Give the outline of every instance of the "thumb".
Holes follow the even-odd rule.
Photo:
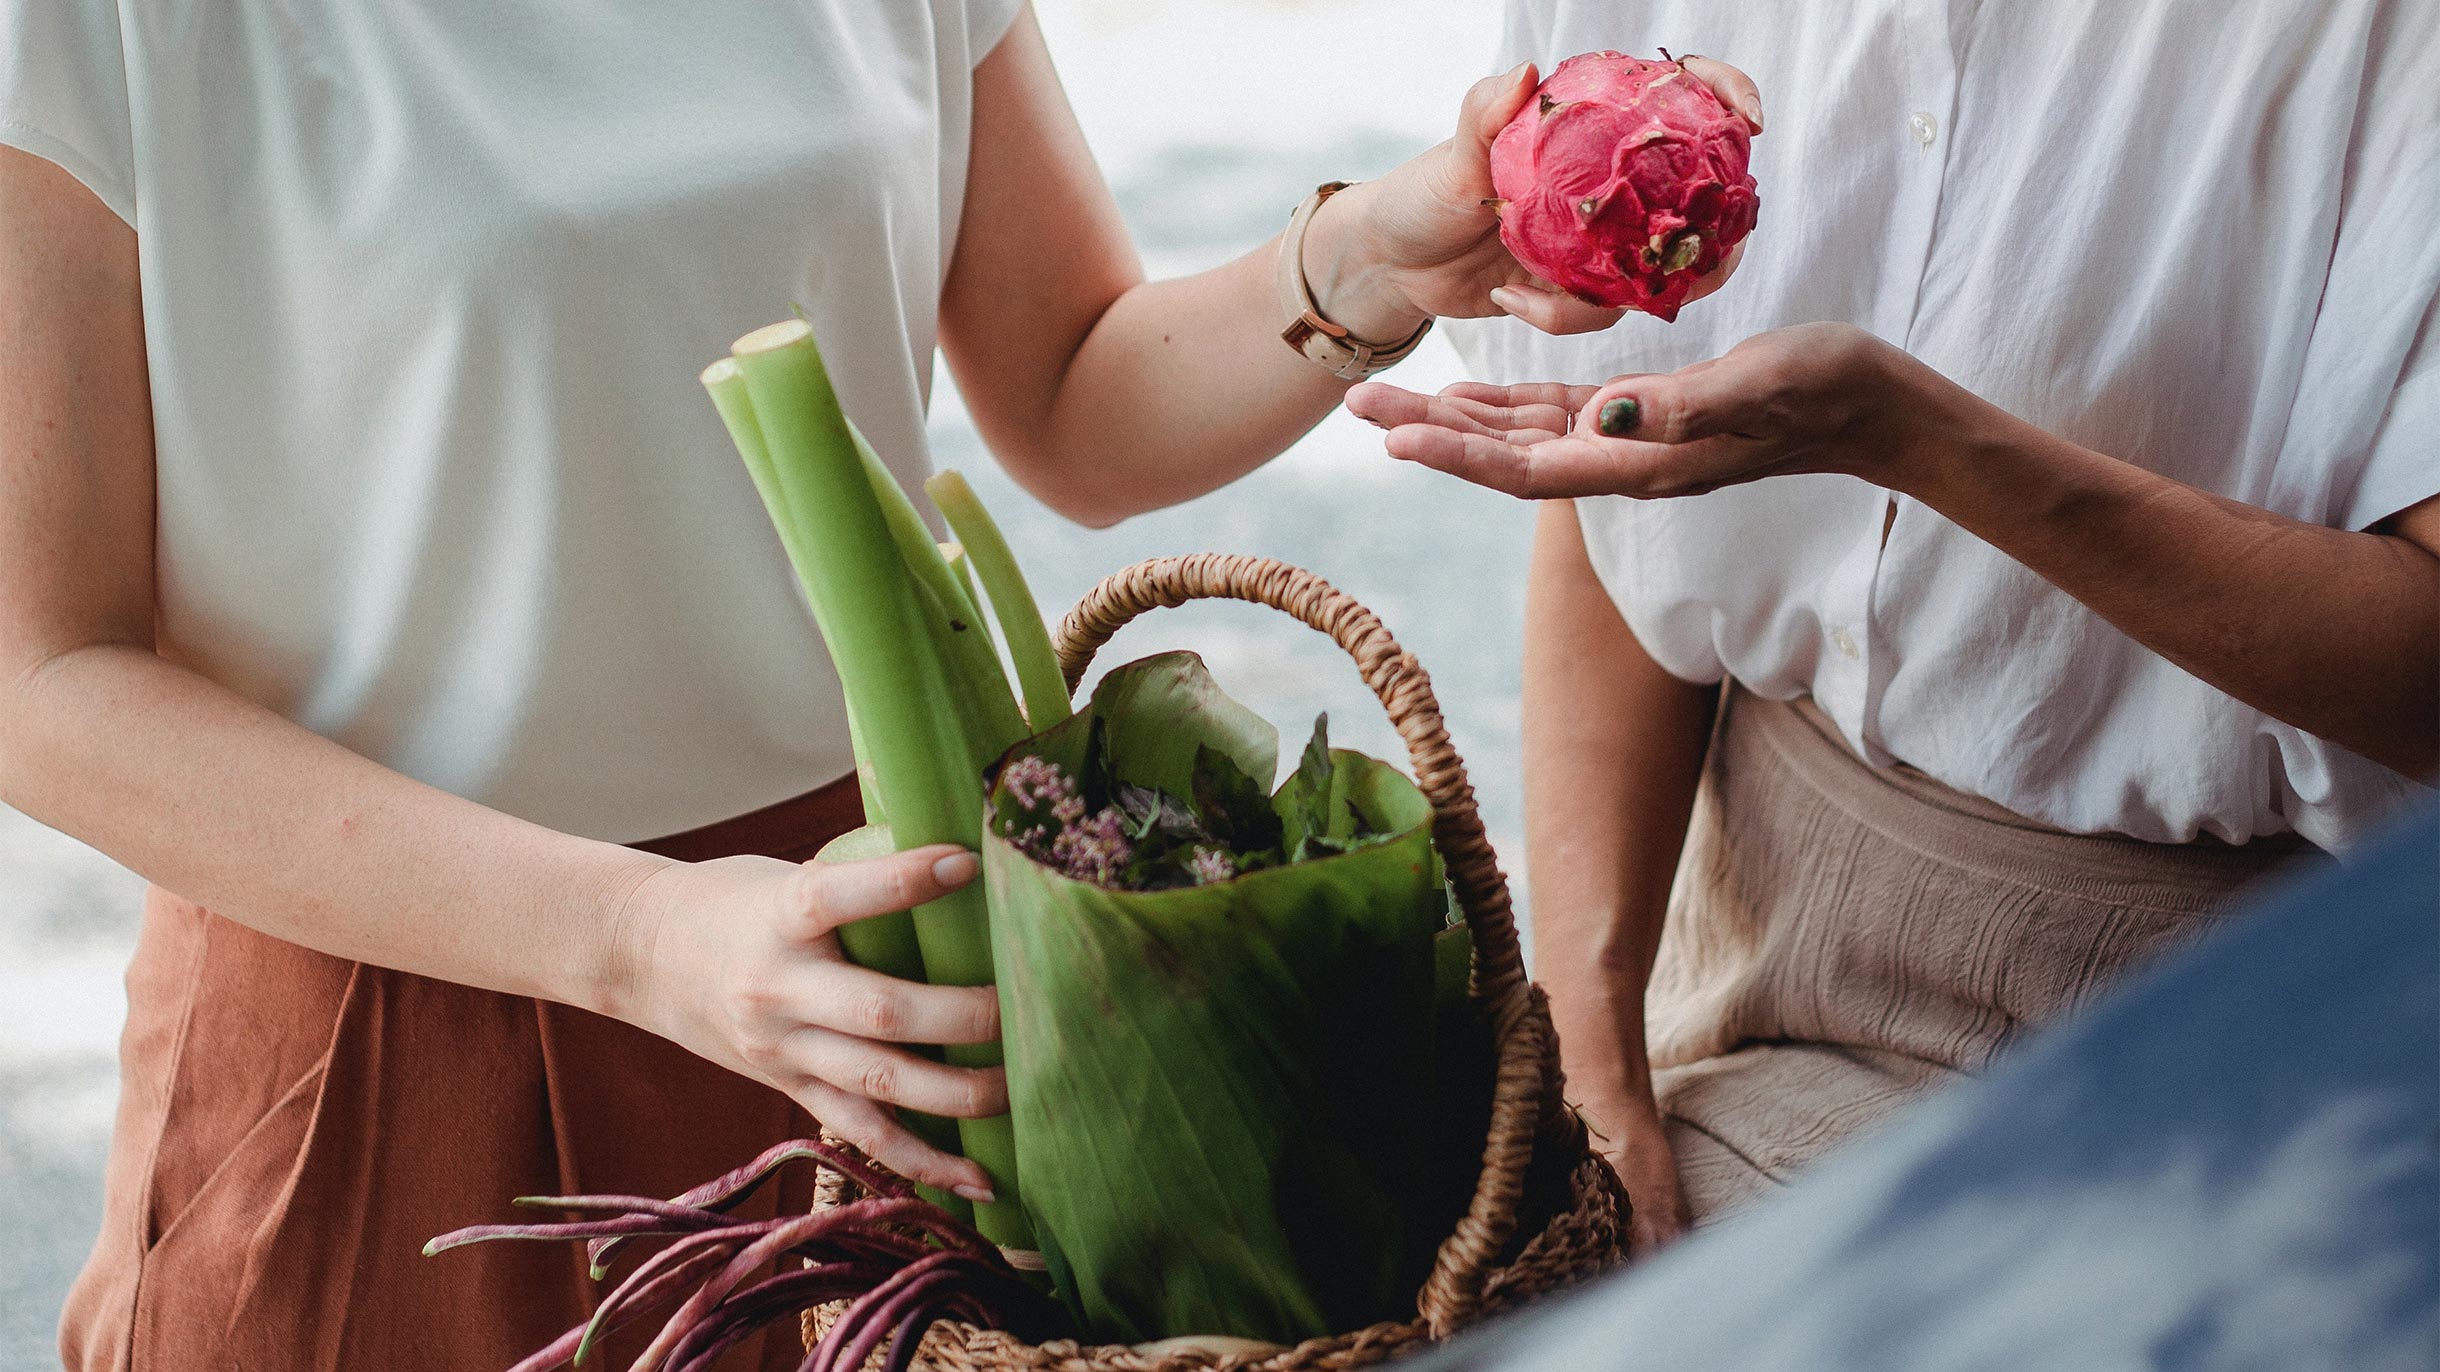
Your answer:
[[[1601,387],[1579,412],[1576,432],[1612,438],[1630,438],[1646,443],[1683,444],[1734,428],[1729,422],[1735,399],[1715,363],[1699,363],[1676,372],[1617,378]]]
[[[1530,60],[1505,73],[1478,81],[1469,90],[1462,103],[1458,126],[1458,137],[1486,153],[1494,138],[1517,113],[1539,84],[1538,70]]]

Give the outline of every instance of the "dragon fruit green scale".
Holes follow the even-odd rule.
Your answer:
[[[1501,239],[1521,264],[1576,297],[1610,308],[1634,308],[1672,321],[1694,282],[1715,268],[1754,227],[1759,198],[1749,165],[1749,132],[1745,121],[1677,63],[1601,52],[1569,57],[1556,68],[1492,143],[1489,162],[1500,205]]]

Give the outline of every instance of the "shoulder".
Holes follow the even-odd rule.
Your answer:
[[[135,171],[125,52],[117,6],[106,0],[0,0],[0,142],[58,165],[88,187],[124,220],[133,223]]]

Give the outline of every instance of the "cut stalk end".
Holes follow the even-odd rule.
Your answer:
[[[778,350],[810,341],[812,337],[812,328],[803,319],[789,319],[758,328],[738,338],[731,346],[732,357],[745,357]]]

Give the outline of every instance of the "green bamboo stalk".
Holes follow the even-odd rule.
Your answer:
[[[723,357],[706,368],[701,376],[764,502],[793,568],[804,565],[799,553],[802,540],[775,471],[740,370],[733,359]],[[922,981],[926,977],[912,915],[895,912],[845,925],[837,931],[843,951],[857,965],[905,980]],[[893,852],[852,703],[848,712],[851,743],[869,827],[841,837],[817,854],[816,861],[843,861]],[[947,1152],[959,1151],[957,1121],[913,1111],[900,1111],[901,1120],[922,1139]],[[971,1220],[971,1207],[963,1198],[929,1187],[918,1187],[925,1198],[964,1220]]]
[[[976,604],[952,570],[912,502],[850,420],[849,427],[870,484],[904,562],[922,592],[918,601],[931,617],[937,641],[943,642],[952,677],[964,693],[968,719],[986,764],[1028,735],[1027,722],[1018,708],[999,657],[991,643]]]
[[[883,572],[907,566],[806,324],[791,320],[749,333],[731,349],[800,544],[800,574],[860,727],[880,800],[901,850],[939,842],[979,848],[982,819],[979,758],[953,743],[970,744],[958,707],[960,692],[943,671],[950,651],[938,644],[917,597],[918,578]],[[925,971],[934,984],[985,985],[993,983],[987,905],[979,882],[918,908],[913,916]],[[998,1199],[976,1207],[977,1228],[998,1244],[1031,1247],[1032,1237],[1018,1198],[1012,1123],[1004,1117],[959,1123],[966,1154],[990,1173]],[[1000,1060],[998,1044],[951,1046],[951,1061],[986,1066]]]
[[[1065,721],[1073,713],[1066,684],[1038,606],[1002,534],[961,473],[949,468],[933,476],[924,487],[958,538],[995,612],[1024,696],[1026,723],[1035,734]]]
[[[862,741],[862,731],[856,720],[854,710],[847,711],[851,751],[861,804],[868,825],[887,826],[888,820],[873,781],[873,774],[868,755]]]
[[[863,469],[906,564],[919,582],[931,589],[952,612],[974,613],[975,605],[948,565],[946,553],[893,473],[850,419],[849,428]]]
[[[973,575],[970,560],[965,553],[962,544],[951,541],[939,544],[940,552],[965,591],[970,605],[976,609],[978,619],[984,624],[986,634],[990,634],[990,616],[981,613],[985,602]]]
[[[793,569],[805,567],[804,540],[772,461],[741,370],[733,359],[723,357],[703,370],[700,376],[749,471],[771,517]],[[856,922],[839,930],[842,948],[856,964],[901,979],[923,981],[924,971],[912,916],[902,912]],[[850,736],[868,823],[886,824],[871,777],[854,700],[848,702]],[[827,645],[830,638],[829,628],[816,616]]]

